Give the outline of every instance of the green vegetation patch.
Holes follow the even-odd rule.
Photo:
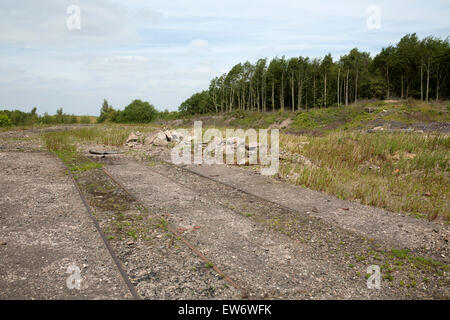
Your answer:
[[[320,137],[310,137],[287,135],[280,135],[280,148],[292,154],[300,154],[310,160],[315,166],[285,160],[281,162],[279,176],[292,182],[315,190],[327,192],[340,198],[360,202],[364,204],[383,208],[396,212],[408,213],[416,217],[426,217],[433,219],[439,216],[449,221],[450,217],[450,210],[448,201],[450,194],[448,187],[450,183],[449,168],[449,155],[450,137],[439,134],[427,134],[398,132],[394,133],[372,133],[339,131]]]
[[[349,106],[343,107],[334,107],[318,109],[313,109],[299,113],[294,119],[292,126],[293,129],[313,129],[322,128],[326,126],[334,125],[336,127],[356,119],[357,117],[359,121],[364,119],[368,120],[374,116],[364,111],[364,108],[357,106]]]
[[[64,131],[65,132],[52,132],[44,134],[44,139],[47,149],[52,152],[56,154],[64,163],[72,173],[77,173],[87,171],[94,169],[101,168],[102,165],[94,162],[78,154],[75,146],[73,137],[69,133]]]
[[[0,127],[9,127],[13,125],[11,121],[8,116],[9,115],[4,114],[0,114]]]

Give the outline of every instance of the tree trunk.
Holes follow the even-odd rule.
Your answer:
[[[266,111],[266,83],[267,85],[265,76],[263,76],[263,78],[261,86],[262,86],[261,89],[262,109],[265,113]]]
[[[292,111],[295,111],[295,94],[294,83],[294,79],[295,78],[291,77],[291,89],[292,105]]]
[[[439,99],[439,71],[437,68],[436,77],[436,103]]]
[[[308,109],[308,88],[306,88],[305,93],[305,109]]]
[[[347,71],[346,79],[345,96],[345,104],[347,107],[348,103],[348,99],[349,83],[349,68]]]
[[[256,90],[256,103],[257,111],[260,112],[260,98],[259,89],[257,85]]]
[[[421,62],[420,77],[420,85],[421,101],[423,101],[423,62]]]
[[[284,111],[284,72],[282,72],[281,86],[280,99],[280,110],[283,111]]]
[[[389,74],[389,68],[387,65],[386,70],[387,86],[387,99],[391,98],[390,97],[390,89]]]
[[[427,66],[427,77],[426,92],[426,96],[425,98],[427,103],[429,100],[429,90],[430,74],[430,60]]]
[[[337,86],[337,103],[339,107],[340,104],[340,67],[338,70]]]
[[[316,80],[314,76],[313,81],[313,107],[317,106],[316,105],[316,83],[315,79]]]
[[[323,103],[324,107],[327,107],[327,75],[325,72],[324,81],[324,94]]]
[[[401,79],[401,99],[405,98],[404,97],[404,83],[403,78],[403,74],[402,72]]]
[[[299,83],[298,94],[298,108],[296,109],[300,110],[301,108],[302,99],[303,85],[303,79],[301,79]]]
[[[272,80],[272,111],[276,110],[275,109],[275,100],[274,87],[274,83]]]

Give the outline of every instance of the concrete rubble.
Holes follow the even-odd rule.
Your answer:
[[[182,132],[175,130],[164,129],[147,134],[143,134],[139,132],[132,132],[127,139],[125,145],[126,147],[136,149],[147,149],[154,146],[159,147],[168,147],[170,143],[182,143],[191,144],[194,139],[193,135],[183,135]],[[268,146],[264,144],[255,142],[247,143],[245,138],[237,137],[231,137],[223,138],[214,137],[212,141],[203,143],[203,148],[209,147],[209,150],[216,150],[222,147],[224,154],[229,153],[236,153],[240,150],[244,150],[246,156],[257,155],[260,149],[267,154],[269,150]]]
[[[139,132],[131,133],[127,139],[125,145],[130,148],[140,148],[145,147],[158,146],[162,147],[167,146],[171,142],[190,141],[190,137],[183,136],[183,135],[175,130],[171,130],[165,129],[145,135]]]

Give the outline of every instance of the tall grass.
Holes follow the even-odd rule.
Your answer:
[[[72,135],[73,131],[61,131],[57,132],[51,132],[44,134],[43,138],[45,142],[47,149],[52,152],[56,154],[73,173],[76,173],[103,167],[98,163],[93,162],[86,158],[79,155],[76,148],[74,136]]]
[[[143,133],[155,130],[154,128],[149,126],[115,125],[113,126],[106,126],[87,128],[76,129],[68,131],[62,131],[50,133],[45,135],[46,141],[51,144],[49,147],[53,144],[66,143],[88,143],[119,147],[123,145],[131,132],[141,131]]]
[[[450,195],[449,149],[450,145],[450,137],[441,135],[428,135],[412,133],[379,133],[335,132],[323,137],[304,137],[281,135],[280,139],[281,149],[294,154],[299,153],[311,160],[318,168],[308,167],[298,164],[294,165],[288,162],[282,163],[280,175],[300,185],[335,195],[343,199],[355,200],[365,204],[385,208],[392,211],[407,213],[417,216],[425,216],[431,219],[440,216],[446,220],[450,219],[449,201]],[[309,144],[301,143],[307,140]]]

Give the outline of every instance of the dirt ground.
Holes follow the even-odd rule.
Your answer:
[[[82,151],[93,160],[103,164],[104,168],[76,174],[76,180],[95,217],[139,295],[146,299],[449,299],[448,266],[448,225],[416,219],[353,203],[261,176],[251,170],[226,166],[198,166],[178,167],[167,162],[167,152],[155,152],[152,158],[113,155],[102,158],[88,155],[89,145]],[[0,138],[1,194],[1,240],[7,244],[0,246],[2,265],[0,286],[5,298],[84,298],[99,297],[122,298],[130,297],[125,284],[88,216],[74,184],[68,177],[58,159],[46,153],[29,152],[42,148],[42,143],[32,131],[27,138],[8,134],[7,138]],[[65,288],[63,261],[70,261],[73,252],[77,252],[74,262],[88,265],[87,270],[94,270],[77,295]],[[367,289],[367,268],[374,264],[381,268],[381,290]],[[59,254],[41,253],[49,248],[60,248]],[[29,281],[36,281],[35,286],[25,285]],[[29,190],[25,196],[19,190]]]

